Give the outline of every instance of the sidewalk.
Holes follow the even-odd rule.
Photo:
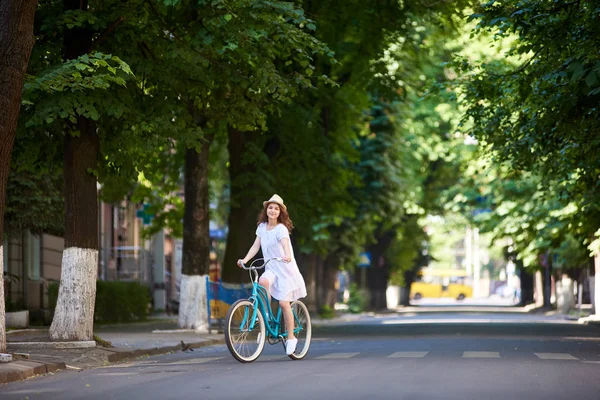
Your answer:
[[[53,373],[60,370],[68,369],[79,370],[101,366],[146,355],[163,354],[182,350],[182,341],[192,349],[217,344],[224,344],[224,336],[214,331],[210,334],[178,329],[176,318],[153,320],[146,322],[95,327],[95,335],[104,341],[109,342],[111,347],[104,347],[99,344],[95,347],[73,348],[61,342],[49,343],[48,328],[16,330],[7,332],[7,352],[13,354],[13,361],[8,363],[0,363],[0,384],[26,379],[40,374]]]

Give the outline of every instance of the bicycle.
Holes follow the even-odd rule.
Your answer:
[[[225,322],[225,340],[228,348],[234,358],[243,363],[255,361],[261,354],[267,341],[272,345],[281,342],[285,348],[287,333],[281,307],[277,307],[277,316],[273,313],[266,289],[258,283],[258,274],[257,270],[265,268],[268,263],[274,260],[283,262],[283,258],[272,258],[268,260],[257,259],[248,266],[242,264],[242,268],[249,271],[250,278],[253,284],[252,293],[248,299],[241,299],[232,304],[227,314]],[[310,315],[306,306],[303,302],[296,300],[291,305],[294,318],[294,334],[298,340],[296,351],[288,356],[293,360],[302,360],[308,352],[311,343],[312,329]],[[260,261],[265,261],[259,266],[253,265]]]

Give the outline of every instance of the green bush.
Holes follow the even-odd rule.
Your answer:
[[[9,312],[20,311],[21,309],[18,305],[5,295],[5,312]]]
[[[58,297],[59,286],[59,282],[57,281],[50,281],[52,282],[48,284],[47,292],[49,305],[48,309],[49,308],[53,310],[55,309]]]
[[[325,305],[321,307],[319,311],[319,316],[324,319],[330,319],[335,317],[335,312],[330,306],[326,305]]]
[[[134,282],[114,282],[98,281],[97,286],[95,314],[95,320],[99,322],[127,322],[146,319],[149,312],[149,305],[151,301],[149,289],[144,285]]]
[[[150,309],[151,298],[149,288],[136,282],[97,281],[96,296],[94,318],[95,322],[107,323],[128,322],[144,320],[148,317]],[[48,296],[51,309],[55,308],[58,295],[58,282],[54,282],[48,285]]]
[[[351,284],[349,291],[349,296],[347,304],[348,304],[348,310],[352,313],[359,313],[365,310],[367,303],[367,297],[363,290],[360,290],[356,284]]]

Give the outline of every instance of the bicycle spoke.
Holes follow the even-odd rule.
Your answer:
[[[247,300],[241,300],[233,305],[228,316],[226,335],[226,341],[229,349],[236,359],[243,362],[254,361],[260,354],[264,345],[264,335],[265,329],[263,319],[261,315],[257,316],[252,329],[250,327],[254,313],[254,304]]]

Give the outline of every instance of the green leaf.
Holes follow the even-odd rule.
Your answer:
[[[597,78],[596,73],[592,70],[587,76],[585,81],[588,86],[590,87],[595,86],[597,82]]]

